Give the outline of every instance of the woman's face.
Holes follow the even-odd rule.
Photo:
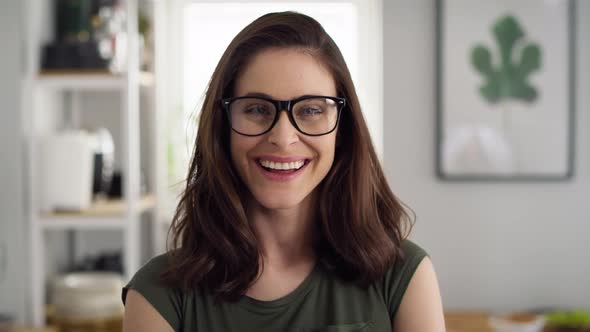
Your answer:
[[[291,123],[286,112],[280,112],[279,120],[272,129],[264,135],[252,137],[241,135],[231,130],[230,142],[231,158],[237,171],[257,202],[265,208],[272,209],[285,209],[299,206],[313,191],[327,174],[333,163],[335,150],[336,130],[323,136],[308,136],[299,132]],[[300,50],[292,49],[269,49],[261,52],[252,58],[236,81],[235,96],[262,95],[278,100],[289,100],[308,95],[336,96],[336,89],[332,75],[316,60],[310,55]]]

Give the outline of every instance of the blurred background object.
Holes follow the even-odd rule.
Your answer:
[[[42,178],[44,185],[44,196],[45,210],[80,211],[90,207],[93,193],[92,187],[94,170],[92,137],[86,131],[65,131],[46,137],[43,141],[43,173]]]
[[[114,72],[122,72],[125,68],[126,49],[125,44],[125,14],[119,0],[58,0],[53,2],[55,7],[56,39],[43,47],[42,66],[44,71],[55,70],[95,70],[108,69]]]
[[[5,275],[7,267],[7,262],[8,256],[6,246],[3,241],[0,240],[0,287],[5,279]],[[7,330],[9,325],[12,324],[13,318],[9,315],[0,311],[0,331],[4,331]]]
[[[492,315],[489,320],[489,324],[494,332],[539,332],[543,331],[545,324],[545,320],[543,315],[528,313],[509,313],[511,314],[496,315]]]
[[[106,196],[110,191],[114,174],[114,167],[115,163],[114,156],[114,150],[115,150],[113,138],[108,129],[104,128],[98,128],[93,132],[95,141],[94,142],[94,163],[93,186],[92,192],[96,195]]]
[[[545,314],[545,317],[547,321],[547,325],[554,331],[561,332],[586,332],[590,331],[590,310],[574,309],[575,310],[561,311],[552,311]]]
[[[94,255],[86,255],[79,260],[72,263],[74,264],[67,269],[71,272],[115,272],[121,275],[123,274],[122,250],[115,250],[113,251],[104,251]]]
[[[102,318],[121,315],[123,311],[123,306],[120,300],[120,293],[124,283],[120,274],[104,272],[78,272],[61,275],[54,278],[51,289],[52,295],[52,304],[55,309],[55,315],[60,317],[77,318]]]

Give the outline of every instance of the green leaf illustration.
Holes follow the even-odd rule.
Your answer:
[[[500,60],[498,67],[494,67],[490,50],[485,45],[476,45],[471,51],[471,62],[475,70],[483,76],[485,82],[479,89],[482,96],[487,102],[494,104],[506,99],[515,99],[528,102],[536,101],[539,92],[528,82],[528,77],[534,72],[541,68],[541,50],[539,45],[534,43],[528,43],[521,50],[519,56],[514,56],[515,48],[518,44],[524,42],[525,33],[514,16],[506,15],[497,20],[493,26],[492,31],[499,49]]]

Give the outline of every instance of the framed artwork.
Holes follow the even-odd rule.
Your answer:
[[[572,177],[574,160],[575,51],[574,21],[575,5],[574,0],[553,0],[549,1],[529,0],[438,0],[436,28],[436,65],[437,69],[436,90],[437,125],[436,144],[436,164],[438,177],[445,180],[512,180],[523,181],[565,180]]]

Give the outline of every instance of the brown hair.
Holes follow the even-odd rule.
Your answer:
[[[247,26],[233,39],[220,60],[212,76],[201,111],[198,132],[185,188],[182,194],[170,229],[173,241],[169,249],[170,267],[162,276],[167,283],[186,290],[199,288],[226,300],[234,300],[244,293],[255,280],[259,271],[261,254],[256,237],[245,213],[245,201],[248,191],[233,167],[229,155],[229,127],[219,99],[233,96],[235,80],[251,58],[263,49],[274,48],[294,48],[304,50],[320,61],[333,75],[339,97],[346,97],[347,103],[340,120],[334,162],[331,169],[319,186],[317,204],[318,214],[317,218],[318,240],[315,248],[320,263],[339,277],[365,286],[381,277],[402,256],[401,243],[411,228],[413,222],[390,189],[374,149],[347,66],[337,46],[318,22],[307,16],[292,12],[266,14]]]

